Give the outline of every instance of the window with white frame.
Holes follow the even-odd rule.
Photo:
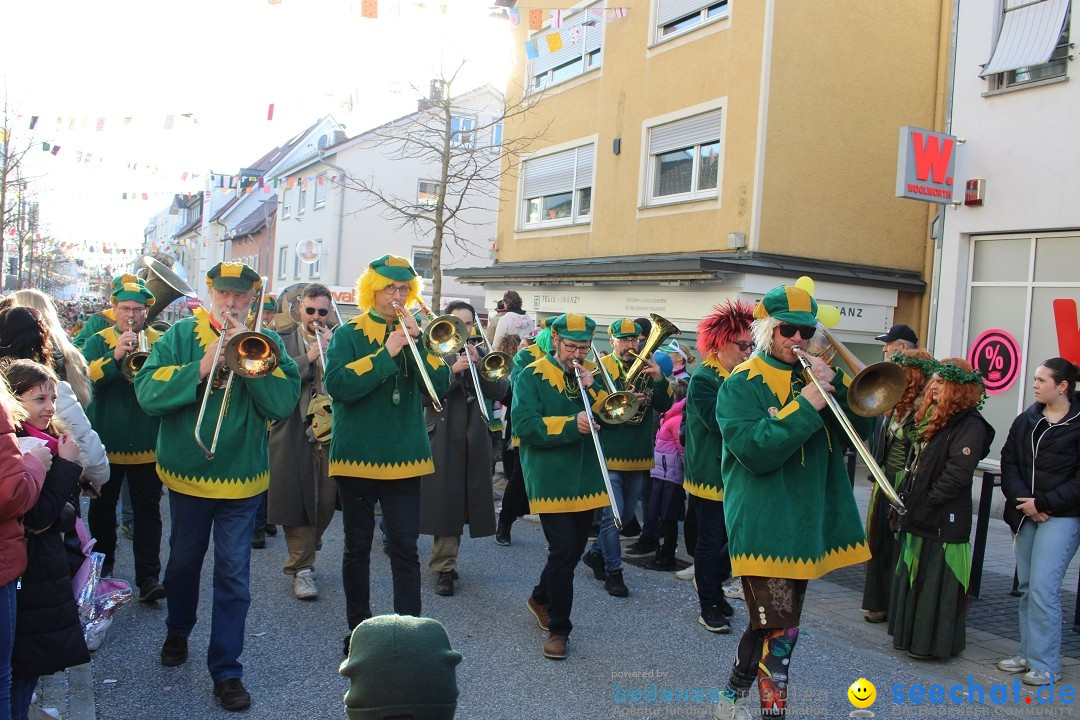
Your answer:
[[[1067,66],[1070,56],[1070,0],[1003,0],[1001,28],[990,59],[979,74],[990,79],[993,89],[1003,89],[1067,75]]]
[[[490,146],[493,151],[498,152],[501,148],[503,137],[503,123],[494,123],[491,128],[491,141]]]
[[[472,149],[475,143],[475,134],[476,118],[463,116],[451,116],[451,145]]]
[[[533,91],[553,85],[578,76],[601,65],[604,18],[603,5],[599,3],[582,9],[564,19],[559,27],[550,27],[532,36],[528,42],[535,45],[535,55],[528,63],[529,80],[528,87]]]
[[[290,217],[292,213],[292,194],[290,188],[284,188],[281,193],[281,213],[280,217],[283,219]]]
[[[715,20],[729,16],[729,0],[656,0],[657,5],[655,42],[660,42]]]
[[[424,209],[433,209],[436,207],[440,185],[438,182],[430,180],[420,180],[418,184],[417,201],[417,205]]]
[[[285,279],[287,275],[288,246],[280,246],[278,251],[277,268],[277,275],[278,279]]]
[[[314,209],[319,209],[325,206],[326,201],[327,187],[328,182],[326,173],[321,173],[315,178],[314,199]]]
[[[428,249],[413,248],[412,263],[413,268],[418,275],[423,278],[429,280],[433,279],[432,258],[432,251]]]
[[[300,259],[299,254],[294,251],[293,256],[294,261],[293,274],[293,279],[300,280],[300,268],[302,263]]]
[[[321,269],[321,254],[319,259],[314,262],[309,264],[308,277],[310,279],[316,279],[320,277]]]
[[[306,179],[299,179],[297,189],[297,197],[296,214],[299,215],[305,213],[307,192],[307,183]]]
[[[590,144],[525,160],[522,164],[522,219],[521,226],[527,230],[550,225],[563,225],[590,221],[595,145]]]
[[[718,109],[668,123],[654,126],[649,131],[646,205],[652,205],[683,201],[713,198],[717,196],[722,143],[722,110]]]

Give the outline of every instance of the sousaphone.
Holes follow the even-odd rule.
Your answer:
[[[179,274],[167,265],[151,256],[142,256],[138,276],[143,279],[148,289],[154,296],[154,303],[148,311],[145,320],[146,326],[161,330],[167,330],[169,325],[163,321],[154,324],[154,320],[161,312],[178,298],[184,296],[194,298],[198,295]],[[164,329],[158,326],[164,324]]]

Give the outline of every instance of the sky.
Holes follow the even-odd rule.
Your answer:
[[[416,101],[442,66],[449,72],[464,60],[459,90],[490,83],[502,91],[512,62],[508,21],[491,19],[486,0],[378,0],[378,19],[362,17],[362,0],[188,0],[182,4],[139,0],[23,0],[4,4],[4,33],[0,45],[0,82],[13,148],[32,147],[26,158],[31,190],[38,197],[42,232],[86,247],[106,241],[128,247],[138,245],[150,218],[168,207],[173,193],[202,191],[208,172],[234,174],[329,113],[345,127],[349,136],[416,109]],[[55,156],[42,150],[42,142],[62,148]],[[33,116],[39,118],[33,131],[28,127]],[[137,200],[123,200],[123,193],[134,194]]]

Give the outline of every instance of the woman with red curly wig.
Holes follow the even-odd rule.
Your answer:
[[[977,463],[988,454],[995,432],[978,411],[985,396],[983,380],[966,360],[949,357],[938,364],[921,397],[906,465],[907,470],[899,490],[908,512],[900,517],[899,554],[889,610],[889,632],[897,649],[906,650],[915,659],[947,658],[965,649],[966,594],[970,576],[971,486]]]

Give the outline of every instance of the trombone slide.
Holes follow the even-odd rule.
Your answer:
[[[575,361],[574,366],[585,410],[590,426],[590,432],[598,459],[604,484],[607,492],[615,526],[620,531],[623,526],[620,513],[614,495],[613,488],[608,470],[606,466],[606,461],[598,434],[596,430],[596,422],[591,407],[586,387],[583,381],[583,376],[586,371],[582,368],[581,364]]]

